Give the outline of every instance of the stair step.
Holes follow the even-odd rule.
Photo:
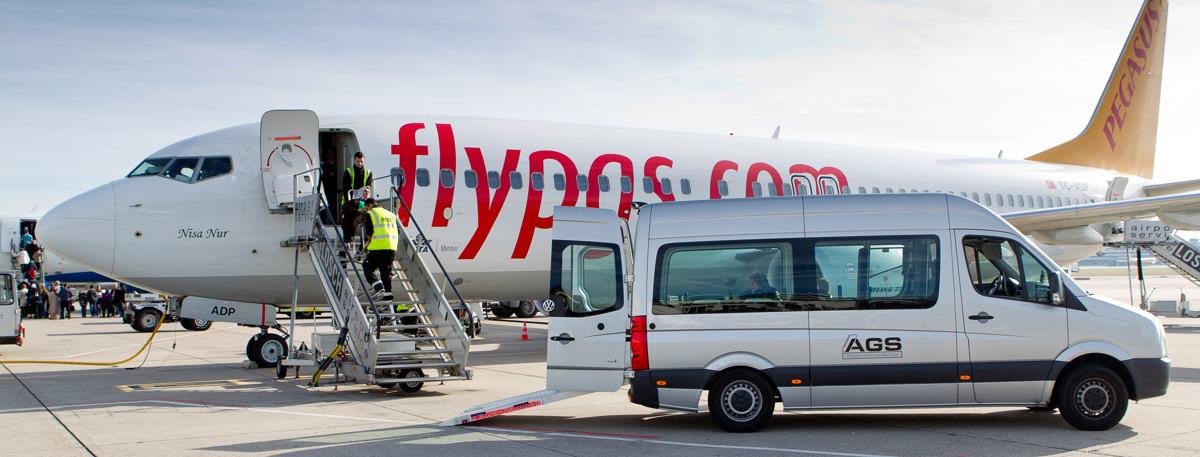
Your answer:
[[[426,363],[422,362],[408,363],[384,364],[379,364],[375,366],[375,370],[402,369],[416,369],[427,368],[450,367],[461,365],[459,363],[453,362],[447,362],[439,360]]]
[[[434,336],[383,336],[378,339],[379,343],[392,342],[420,342],[441,341],[445,341],[446,337]]]
[[[397,316],[401,317],[412,316],[429,316],[431,313],[420,311],[409,311],[407,312],[393,312],[389,313],[381,312],[379,315],[382,317],[395,317]],[[373,316],[373,313],[369,313],[368,316]]]
[[[406,378],[375,378],[375,384],[390,383],[400,383],[423,382],[443,381],[460,380],[467,380],[471,378],[465,376],[443,376],[439,377]]]
[[[435,324],[410,324],[406,325],[400,324],[394,325],[385,325],[381,326],[381,329],[386,330],[408,330],[431,329],[439,327]]]
[[[449,354],[451,351],[447,349],[416,349],[418,350],[394,351],[381,352],[377,353],[377,358],[382,357],[413,355],[440,354]]]

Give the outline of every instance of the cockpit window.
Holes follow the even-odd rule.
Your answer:
[[[171,162],[163,173],[163,177],[176,180],[183,182],[190,182],[195,173],[196,167],[200,158],[177,158]]]
[[[196,182],[210,178],[230,173],[233,169],[230,157],[205,157],[201,163],[200,167],[195,179]]]
[[[168,157],[166,158],[156,158],[146,159],[141,163],[131,172],[126,177],[131,177],[153,175],[158,175],[163,169],[173,158]]]

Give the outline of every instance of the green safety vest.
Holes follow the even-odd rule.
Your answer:
[[[396,227],[396,216],[389,211],[380,207],[375,207],[366,213],[371,218],[373,229],[370,241],[367,247],[368,250],[390,250],[395,251],[398,246],[398,230]]]
[[[365,174],[365,178],[362,186],[358,186],[354,185],[359,181],[355,171],[355,167],[351,166],[345,170],[350,176],[351,180],[350,185],[350,189],[357,189],[369,185],[373,178],[371,170],[364,168]],[[344,205],[345,199],[344,193],[341,197],[341,201]]]

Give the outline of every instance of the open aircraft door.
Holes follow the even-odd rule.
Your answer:
[[[263,182],[269,210],[274,211],[292,206],[294,198],[294,190],[299,190],[299,195],[310,194],[315,190],[316,172],[296,177],[293,185],[294,175],[317,168],[316,161],[319,146],[318,139],[319,124],[317,115],[309,110],[271,110],[263,115],[260,125],[260,152]]]
[[[552,304],[549,320],[547,350],[547,389],[573,391],[617,391],[623,384],[628,352],[626,338],[630,305],[625,278],[628,273],[628,254],[623,223],[612,210],[591,208],[556,207],[554,213],[553,239],[550,290]]]

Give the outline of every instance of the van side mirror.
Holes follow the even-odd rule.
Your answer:
[[[1061,305],[1065,303],[1066,299],[1065,294],[1065,290],[1061,276],[1063,272],[1055,271],[1049,278],[1050,282],[1049,283],[1052,304],[1057,305]]]

